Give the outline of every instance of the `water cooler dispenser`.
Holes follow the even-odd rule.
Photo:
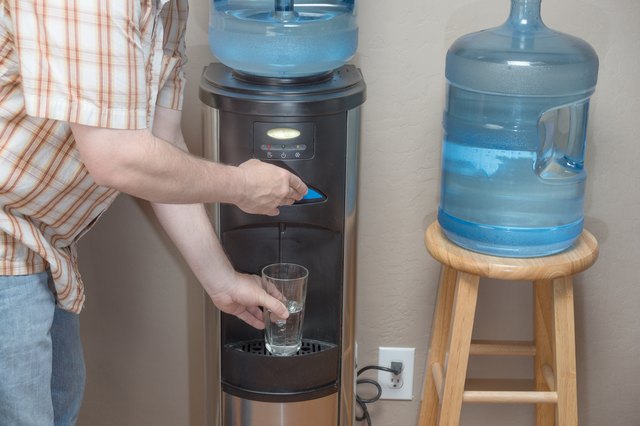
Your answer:
[[[355,52],[357,35],[354,1],[305,2],[213,0],[211,7],[210,43],[212,50],[221,63],[211,63],[202,74],[199,96],[205,107],[205,156],[226,164],[237,165],[254,158],[282,167],[299,176],[310,188],[303,200],[291,206],[281,207],[279,216],[250,215],[231,205],[216,205],[214,217],[221,242],[234,267],[241,272],[259,274],[262,267],[275,262],[289,262],[305,266],[309,271],[302,346],[295,356],[273,356],[265,349],[263,333],[232,316],[220,312],[217,328],[211,332],[215,353],[210,354],[213,394],[218,395],[213,423],[225,426],[313,426],[352,425],[355,421],[355,334],[356,212],[360,108],[365,98],[365,84],[358,68],[345,64]]]

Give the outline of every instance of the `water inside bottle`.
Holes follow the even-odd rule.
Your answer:
[[[578,236],[582,229],[582,216],[584,185],[584,173],[578,173],[573,179],[542,179],[536,174],[533,166],[537,157],[537,152],[484,148],[445,139],[443,151],[441,206],[438,219],[454,241],[469,249],[503,256],[526,257],[553,253],[562,250]]]
[[[586,174],[583,168],[587,101],[575,102],[537,115],[534,111],[547,103],[563,103],[558,99],[530,99],[519,103],[513,97],[508,104],[503,98],[501,103],[511,109],[518,105],[522,106],[520,120],[514,120],[507,111],[489,118],[486,114],[483,127],[464,118],[477,115],[477,111],[471,111],[473,103],[455,102],[461,99],[478,99],[478,95],[461,94],[459,90],[453,89],[457,99],[452,102],[447,117],[448,130],[443,143],[442,162],[441,200],[438,218],[447,236],[460,245],[472,250],[496,255],[514,257],[529,257],[551,254],[563,250],[575,240],[582,231],[584,195]],[[483,107],[487,112],[488,96],[483,96]]]
[[[255,75],[277,77],[297,77],[317,74],[338,68],[352,57],[357,47],[357,25],[352,11],[348,6],[319,3],[296,5],[294,11],[275,12],[273,3],[265,2],[263,7],[242,7],[230,2],[216,2],[215,10],[212,14],[209,29],[210,46],[215,56],[226,65],[234,69]]]

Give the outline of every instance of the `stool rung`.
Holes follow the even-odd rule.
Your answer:
[[[490,340],[472,340],[470,350],[470,355],[486,355],[523,356],[535,356],[536,352],[536,348],[534,343],[530,341],[512,341]]]
[[[514,403],[518,404],[527,403],[543,404],[546,403],[557,403],[558,397],[557,392],[553,391],[539,391],[535,390],[535,381],[527,379],[467,379],[465,382],[465,389],[463,395],[463,402],[474,403]],[[434,383],[439,399],[442,400],[444,381],[444,375],[442,367],[439,363],[433,363],[431,372],[434,379]]]
[[[465,390],[463,394],[463,401],[470,403],[514,403],[516,404],[529,403],[541,404],[550,403],[556,404],[558,400],[557,392],[553,391],[536,391],[533,380],[507,379],[468,379],[465,386]]]

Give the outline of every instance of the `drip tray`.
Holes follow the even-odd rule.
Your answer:
[[[252,341],[247,341],[228,344],[224,346],[227,348],[242,352],[249,353],[256,355],[272,356],[266,348],[264,340],[254,340]],[[290,356],[302,356],[322,352],[336,347],[335,344],[314,340],[307,339],[303,339],[301,347],[296,354]]]
[[[260,400],[267,394],[307,394],[312,390],[331,388],[335,391],[340,379],[340,346],[329,342],[303,338],[301,349],[294,356],[273,356],[266,350],[264,339],[256,337],[241,341],[227,343],[221,349],[220,370],[221,378],[225,391],[244,398]]]

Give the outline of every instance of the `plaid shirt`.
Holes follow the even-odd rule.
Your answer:
[[[50,269],[54,281],[58,304],[69,311],[80,312],[84,302],[83,286],[77,266],[76,243],[117,196],[116,190],[96,185],[81,161],[68,123],[118,129],[142,129],[151,127],[156,105],[181,110],[184,79],[182,67],[186,60],[184,42],[188,9],[187,0],[0,0],[0,275],[30,274]]]

